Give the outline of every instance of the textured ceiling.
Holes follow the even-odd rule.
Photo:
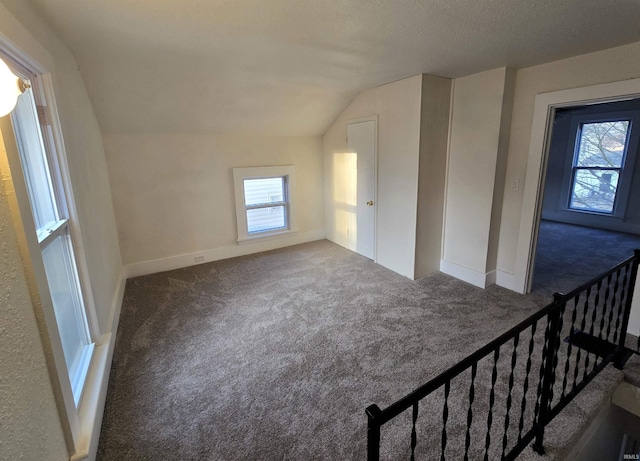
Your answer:
[[[361,90],[421,73],[457,77],[505,65],[520,68],[640,40],[640,1],[632,0],[406,0],[31,0],[52,24],[76,56],[102,130],[107,133],[210,132],[241,132],[278,135],[320,135],[341,111]]]

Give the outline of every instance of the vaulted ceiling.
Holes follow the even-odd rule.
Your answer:
[[[640,40],[640,1],[630,0],[378,0],[31,0],[50,22],[75,54],[102,130],[107,133],[171,133],[240,132],[277,135],[321,135],[341,111],[361,90],[421,73],[457,77],[502,66],[523,67],[590,52]]]

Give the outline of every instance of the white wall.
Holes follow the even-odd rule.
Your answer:
[[[255,242],[238,247],[232,167],[295,165],[299,234],[270,242],[281,246],[324,237],[322,177],[323,173],[321,141],[320,137],[273,137],[242,135],[188,134],[105,134],[104,138],[120,242],[124,263],[133,267],[131,275],[194,264],[193,257],[184,256],[199,252],[206,256],[205,260],[217,259],[216,255],[227,257],[265,249]]]
[[[420,137],[420,120],[422,76],[419,75],[362,92],[340,115],[323,136],[324,166],[325,219],[327,238],[347,248],[348,239],[339,217],[344,208],[335,198],[336,178],[336,159],[342,154],[347,153],[346,128],[348,121],[374,115],[378,115],[377,186],[377,224],[376,251],[378,263],[407,277],[414,278],[417,196]]]
[[[523,185],[527,172],[533,115],[536,95],[546,93],[606,83],[619,82],[640,77],[640,42],[631,44],[528,68],[518,70],[516,77],[506,182],[507,186],[515,179]],[[499,284],[519,290],[521,287],[514,276],[521,269],[516,267],[516,259],[518,248],[518,238],[520,233],[526,234],[529,230],[521,227],[521,215],[523,210],[524,186],[516,191],[505,187],[500,234],[498,257]],[[637,335],[640,322],[640,304],[635,297],[628,331]],[[522,226],[531,226],[526,221]]]
[[[630,79],[640,77],[640,42],[524,69],[517,70],[506,178],[507,186],[514,180],[518,180],[522,186],[526,175],[535,98],[535,94]],[[523,201],[523,186],[516,191],[505,187],[498,256],[498,269],[508,277],[514,274],[518,238]]]
[[[15,46],[51,68],[57,104],[63,130],[69,170],[75,195],[88,271],[101,334],[108,332],[117,289],[120,281],[121,261],[101,135],[75,61],[71,53],[29,3],[22,0],[0,0],[0,33]],[[49,371],[52,353],[48,339],[40,334],[44,331],[39,305],[33,305],[27,281],[34,282],[30,270],[20,255],[18,240],[24,240],[24,234],[15,233],[17,220],[9,212],[12,201],[7,195],[12,189],[3,143],[0,143],[3,183],[0,193],[0,338],[0,447],[0,459],[41,459],[60,460],[69,458]]]
[[[10,207],[11,180],[6,165],[6,155],[0,135],[0,176],[0,385],[0,459],[36,459],[63,460],[69,457],[49,375],[43,345],[41,340],[15,232],[15,225]]]
[[[446,168],[447,164],[452,80],[450,79],[423,74],[422,91],[420,146],[416,241],[416,254],[414,278],[419,278],[439,270],[442,253],[443,222],[444,218],[446,179]]]
[[[494,211],[495,189],[503,190],[504,179],[500,156],[501,140],[505,138],[504,112],[509,110],[510,95],[504,90],[509,88],[509,74],[506,67],[456,79],[454,83],[448,166],[442,271],[483,287],[493,282],[495,267],[490,267],[491,257],[492,214],[497,222]]]
[[[629,321],[627,331],[632,334],[636,337],[640,337],[640,277],[636,279],[636,283],[633,296],[631,309]]]
[[[30,4],[21,0],[0,0],[8,11],[0,23],[0,30],[26,52],[31,52],[27,42],[34,39],[53,57],[53,68],[54,89],[63,131],[69,170],[73,187],[83,242],[99,324],[103,333],[108,331],[114,292],[119,282],[121,261],[101,134],[74,57],[69,50]]]

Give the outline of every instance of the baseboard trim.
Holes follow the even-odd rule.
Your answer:
[[[491,285],[496,283],[497,276],[496,271],[492,271],[484,273],[478,272],[474,270],[443,259],[440,262],[440,271],[444,273],[481,288],[486,288]]]
[[[126,284],[127,277],[126,276],[126,268],[122,267],[120,272],[118,284],[116,288],[112,302],[111,311],[108,323],[108,329],[107,333],[111,333],[115,334],[117,331],[118,324],[123,301]]]
[[[86,460],[94,461],[96,457],[104,410],[117,330],[122,306],[126,281],[126,272],[124,266],[121,271],[118,284],[113,297],[108,331],[102,337],[99,343],[95,346],[93,359],[87,378],[86,386],[80,407],[79,416],[81,429],[79,449],[69,460],[74,461]]]
[[[485,280],[486,280],[485,284],[485,288],[492,285],[495,285],[497,280],[497,273],[496,269],[486,273],[485,276]]]
[[[129,264],[125,266],[126,277],[129,278],[157,273],[230,258],[251,254],[324,239],[326,238],[326,233],[323,229],[292,234],[284,234],[278,238],[272,238],[265,240],[247,242],[242,245],[229,245],[212,249],[200,251],[163,258]],[[196,258],[200,258],[196,263]]]
[[[517,286],[515,278],[515,274],[499,270],[496,270],[496,283],[497,285],[515,292],[521,293],[521,289]]]

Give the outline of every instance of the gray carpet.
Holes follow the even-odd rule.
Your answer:
[[[366,459],[366,418],[363,411],[371,402],[385,407],[455,363],[549,302],[546,293],[521,296],[495,286],[484,291],[439,273],[414,283],[326,240],[134,279],[127,282],[117,339],[98,454],[100,460],[261,460]],[[603,378],[603,384],[593,382],[577,404],[568,406],[562,417],[563,429],[547,436],[551,452],[558,454],[610,390],[609,383],[620,378],[614,370]],[[383,429],[383,458],[406,459],[410,437],[410,420],[404,415]],[[429,410],[439,419],[443,408],[435,395],[433,405],[425,400],[419,424],[421,459],[433,459],[439,451],[440,432],[430,425]],[[478,371],[477,418],[472,460],[481,455],[487,416],[482,407],[488,400],[490,362]],[[456,414],[466,415],[467,384],[452,386],[450,429],[451,439],[463,424]],[[504,410],[508,374],[501,373],[497,386],[495,431],[502,430]],[[490,459],[500,453],[502,432],[494,433]],[[504,352],[499,366],[503,371],[511,356]],[[524,365],[519,365],[518,379],[522,379]],[[460,459],[454,450],[448,459]]]
[[[567,292],[633,255],[633,250],[640,247],[640,235],[616,232],[550,221],[541,220],[536,256],[532,289],[536,292],[551,294],[555,291],[562,292]]]

